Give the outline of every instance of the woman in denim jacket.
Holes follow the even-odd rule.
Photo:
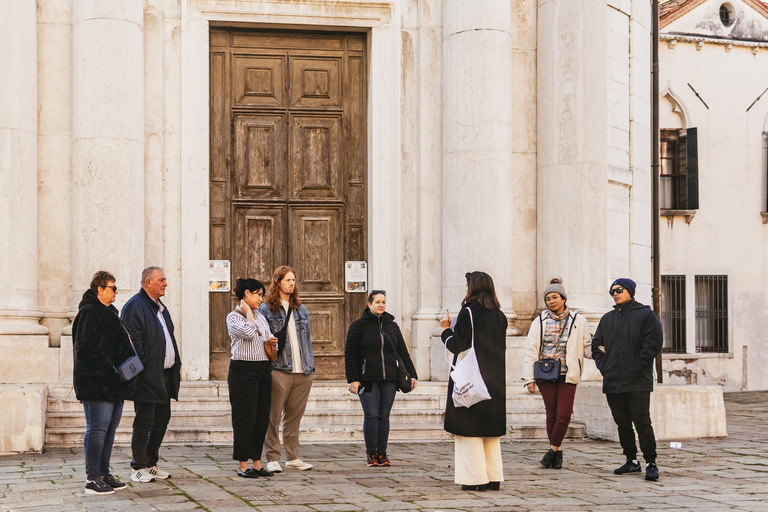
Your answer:
[[[278,436],[279,426],[282,418],[283,441],[286,452],[286,466],[301,470],[312,469],[312,465],[300,460],[299,428],[306,406],[312,384],[315,367],[311,340],[309,315],[306,307],[301,304],[294,270],[286,265],[275,269],[270,289],[264,302],[259,308],[259,312],[267,319],[271,330],[278,338],[278,359],[273,363],[270,420],[265,445],[268,463],[267,470],[273,472],[281,472],[282,468],[279,462],[281,453],[280,441]]]

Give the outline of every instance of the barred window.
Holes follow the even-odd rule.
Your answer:
[[[685,312],[686,300],[686,290],[685,275],[671,275],[661,277],[661,319],[664,337],[663,352],[672,353],[686,353],[686,316]]]
[[[686,275],[663,275],[661,279],[661,320],[664,338],[663,352],[673,354],[700,353],[728,353],[729,349],[728,277],[724,275]],[[689,340],[688,335],[694,336]]]
[[[698,275],[695,277],[696,299],[696,352],[728,352],[728,331],[727,276],[717,275],[702,276]]]

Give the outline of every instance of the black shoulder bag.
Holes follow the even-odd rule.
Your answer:
[[[543,349],[543,320],[540,315],[540,338],[539,359],[534,364],[534,380],[537,382],[556,382],[560,375],[561,364],[558,359],[550,358],[541,358],[541,354]],[[568,337],[575,321],[575,319],[577,312],[571,320],[571,325],[569,328]],[[556,341],[558,345],[562,336],[562,334]]]
[[[402,360],[397,351],[397,344],[382,330],[380,330],[381,335],[389,340],[394,352],[397,369],[396,383],[398,390],[404,393],[409,393],[412,389],[412,380]]]
[[[282,327],[278,332],[273,335],[278,339],[277,350],[277,356],[284,350],[286,344],[287,336],[287,331],[288,323],[292,314],[293,310],[289,307],[286,315],[284,323]]]

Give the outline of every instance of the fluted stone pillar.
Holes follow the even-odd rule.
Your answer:
[[[40,244],[38,268],[39,272],[39,305],[44,315],[43,324],[50,329],[51,345],[59,347],[62,330],[65,336],[69,334],[74,313],[72,301],[72,165],[72,1],[52,0],[38,0],[37,40],[38,98],[38,132],[37,141],[38,175],[38,225]],[[68,352],[66,347],[60,352]]]
[[[37,152],[37,10],[35,2],[10,0],[0,0],[0,100],[0,255],[0,336],[47,335],[47,329],[39,324],[41,314],[38,305]],[[11,343],[7,338],[0,344]],[[25,343],[20,339],[12,343]]]
[[[38,306],[37,152],[37,7],[35,2],[21,2],[14,0],[0,0],[0,128],[0,385],[0,403],[7,405],[0,420],[0,433],[13,426],[14,418],[21,418],[30,413],[38,419],[44,417],[44,403],[31,398],[36,390],[17,385],[27,383],[43,383],[58,380],[58,367],[55,349],[48,348],[48,329],[39,324],[42,314]],[[3,449],[28,449],[26,441],[13,439]],[[42,432],[42,424],[29,424],[30,431]]]
[[[569,294],[569,306],[588,314],[598,314],[605,311],[608,290],[606,217],[607,213],[607,112],[606,3],[574,0],[540,1],[538,13],[538,54],[537,137],[538,141],[537,222],[538,302],[544,308],[541,293],[553,276],[562,277]]]
[[[442,230],[442,306],[456,312],[465,293],[465,272],[478,270],[485,271],[493,277],[502,308],[509,317],[514,316],[512,308],[512,210],[513,190],[512,163],[512,48],[510,4],[508,0],[484,0],[480,2],[468,2],[464,0],[444,0],[442,12]]]
[[[73,303],[77,303],[95,271],[102,269],[112,272],[116,277],[120,292],[118,303],[124,302],[138,289],[144,258],[144,88],[143,0],[80,0],[73,5],[73,150],[72,154],[74,217]]]

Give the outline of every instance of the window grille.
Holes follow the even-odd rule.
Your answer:
[[[696,353],[710,352],[719,353],[728,352],[728,299],[727,276],[719,275],[696,275],[695,280],[696,338]]]
[[[661,276],[661,321],[663,330],[664,340],[662,351],[668,353],[686,353],[686,311],[685,276],[677,275],[673,276]]]

